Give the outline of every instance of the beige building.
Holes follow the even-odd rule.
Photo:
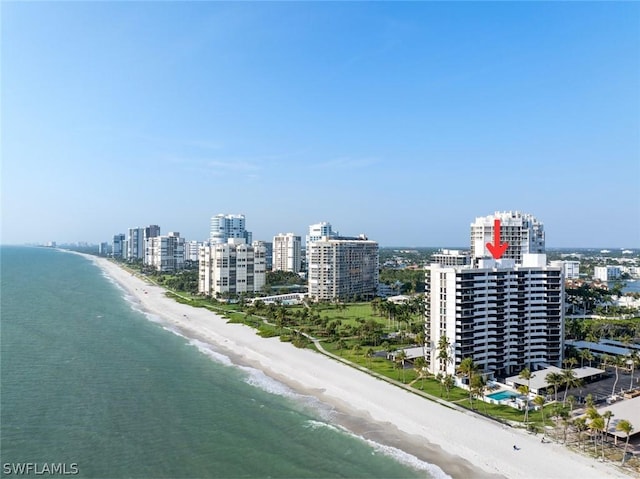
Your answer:
[[[355,238],[333,237],[325,237],[309,243],[307,254],[308,262],[308,295],[315,300],[324,301],[362,299],[372,299],[376,294],[378,285],[379,247],[377,242],[368,240],[365,235]]]
[[[230,238],[227,243],[220,243],[201,247],[199,254],[199,293],[208,295],[216,296],[258,292],[264,288],[266,281],[266,273],[265,262],[266,250],[265,246],[255,242],[251,245],[245,243],[243,238]]]

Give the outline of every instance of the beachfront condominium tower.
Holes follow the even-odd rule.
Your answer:
[[[504,377],[518,373],[527,366],[531,370],[548,365],[561,366],[563,354],[564,309],[563,305],[564,281],[562,268],[547,266],[545,254],[524,254],[521,265],[512,260],[480,259],[477,265],[445,266],[434,263],[427,269],[425,279],[426,310],[425,315],[425,330],[428,367],[433,374],[454,374],[464,358],[471,358],[482,372],[498,377]]]
[[[243,238],[248,245],[252,243],[252,233],[247,231],[245,227],[246,226],[245,217],[244,215],[235,215],[219,214],[211,217],[210,241],[212,244],[221,243],[227,243],[227,240],[231,238]]]
[[[307,252],[308,270],[308,290],[309,296],[316,300],[321,301],[371,299],[375,296],[378,285],[379,251],[378,242],[368,240],[363,234],[358,237],[323,237],[309,243]]]
[[[247,244],[243,238],[231,238],[225,243],[217,243],[201,247],[199,255],[199,293],[211,296],[231,296],[242,293],[252,293],[261,291],[266,283],[265,255],[266,250],[263,244],[255,242],[251,245]]]
[[[120,233],[113,236],[113,240],[111,253],[112,257],[117,258],[122,258],[124,254],[126,242],[126,237],[124,233]]]
[[[143,260],[145,251],[144,238],[144,228],[129,228],[126,242],[126,246],[125,257],[128,261]]]
[[[171,232],[167,235],[163,236],[161,235],[148,238],[145,242],[146,249],[145,254],[145,264],[160,272],[175,272],[184,268],[185,258],[184,249],[185,241],[178,232]]]
[[[506,212],[496,212],[492,215],[481,217],[477,217],[471,225],[471,259],[477,264],[479,259],[492,257],[485,244],[494,242],[494,228],[496,220],[500,220],[500,243],[506,243],[510,244],[501,258],[506,259],[513,259],[517,265],[522,263],[524,254],[540,254],[545,253],[545,237],[543,224],[530,214],[513,211]]]
[[[297,236],[292,233],[281,234],[281,233],[273,237],[273,271],[288,271],[296,273],[300,272],[301,268],[301,237]]]

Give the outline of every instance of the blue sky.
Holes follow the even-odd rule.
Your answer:
[[[255,239],[270,240],[276,232],[305,234],[309,224],[327,220],[342,234],[364,233],[384,246],[466,246],[472,220],[499,210],[519,210],[535,214],[545,225],[548,246],[599,246],[640,247],[640,3],[556,2],[319,3],[1,2],[2,243],[104,241],[130,227],[159,224],[163,232],[178,231],[189,239],[207,239],[210,217],[219,213],[244,213]]]

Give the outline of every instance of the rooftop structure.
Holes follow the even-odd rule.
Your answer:
[[[501,258],[515,260],[515,264],[522,264],[524,254],[545,254],[545,237],[543,224],[530,214],[517,211],[496,212],[492,215],[481,217],[477,217],[471,225],[471,257],[474,262],[481,258],[491,258],[492,256],[486,247],[486,243],[494,243],[494,220],[500,220],[500,243],[506,243],[510,244]]]
[[[550,387],[546,380],[547,376],[552,373],[562,373],[562,368],[551,366],[544,369],[536,371],[532,371],[532,376],[530,380],[522,379],[517,375],[506,378],[505,383],[510,386],[516,387],[529,384],[530,390],[532,393],[536,394]],[[584,367],[572,369],[577,379],[583,379],[592,380],[600,377],[607,372],[601,369],[586,366]]]
[[[212,244],[225,243],[231,238],[243,238],[246,244],[252,244],[252,233],[246,230],[245,225],[245,215],[233,215],[219,214],[212,217],[211,220],[210,241]]]

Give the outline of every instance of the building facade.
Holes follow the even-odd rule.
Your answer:
[[[160,272],[173,272],[178,271],[184,268],[185,260],[185,254],[184,252],[185,242],[184,238],[181,238],[178,232],[170,232],[167,236],[156,236],[148,238],[145,242],[145,264]]]
[[[319,301],[324,301],[360,299],[372,299],[376,294],[378,285],[379,267],[379,247],[377,242],[369,240],[362,234],[359,238],[326,237],[309,243],[307,255],[308,265],[308,292],[310,297]]]
[[[126,242],[126,237],[124,233],[120,233],[113,236],[112,248],[111,253],[112,257],[117,258],[123,258],[125,250]]]
[[[546,255],[535,254],[523,256],[523,264],[517,265],[514,260],[481,260],[478,266],[443,266],[433,263],[427,270],[425,280],[426,307],[425,330],[429,369],[434,374],[454,374],[463,359],[471,358],[481,371],[497,377],[504,377],[518,373],[527,366],[532,370],[549,365],[561,367],[564,347],[564,309],[563,305],[564,283],[562,268],[546,266]],[[443,359],[441,338],[445,336],[449,347]]]
[[[453,250],[443,249],[438,253],[432,254],[432,262],[437,263],[443,266],[460,266],[467,265],[471,263],[471,257],[468,251]]]
[[[302,263],[301,258],[301,237],[297,236],[292,233],[282,234],[275,235],[273,239],[273,271],[288,271],[296,273],[300,272]]]
[[[563,270],[565,279],[578,279],[580,272],[580,261],[557,260],[549,262],[550,266],[557,267],[561,267]]]
[[[129,228],[126,243],[125,259],[129,261],[144,260],[145,249],[144,238],[144,228]]]
[[[257,242],[252,245],[246,244],[242,238],[232,238],[226,243],[218,243],[200,247],[199,257],[199,292],[206,295],[215,296],[233,295],[243,293],[252,293],[261,291],[266,283],[265,254],[265,247]]]
[[[615,280],[620,278],[622,271],[619,266],[595,266],[593,278],[604,282],[611,281]]]
[[[236,238],[240,238],[244,239],[246,244],[250,245],[252,242],[252,233],[246,230],[246,221],[244,215],[235,215],[219,214],[211,218],[210,240],[211,244],[226,243],[229,239]]]
[[[545,236],[543,224],[530,214],[513,211],[507,212],[496,212],[492,215],[481,217],[477,217],[471,225],[471,260],[476,263],[480,258],[493,258],[485,244],[494,242],[494,228],[495,220],[500,220],[500,242],[510,244],[501,258],[515,260],[516,264],[522,264],[523,254],[545,254]]]

